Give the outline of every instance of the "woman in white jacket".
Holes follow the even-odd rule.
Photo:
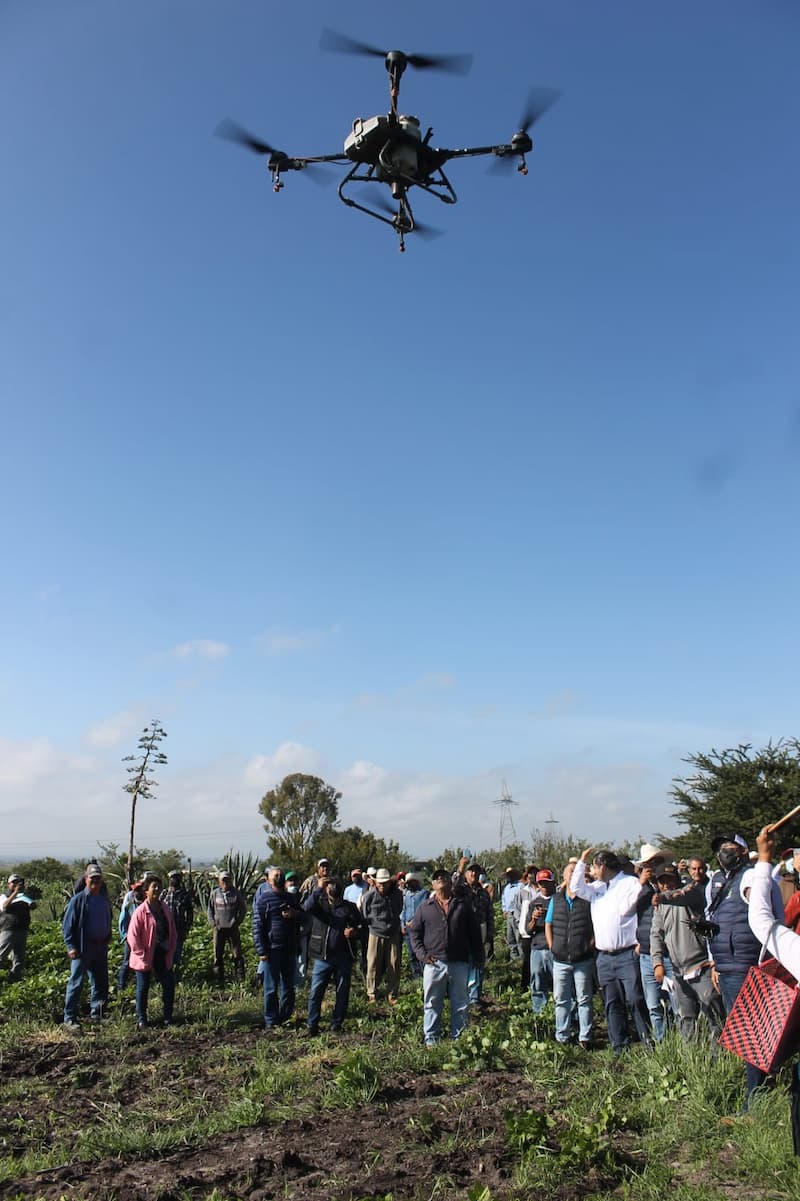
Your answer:
[[[757,838],[758,858],[754,868],[750,891],[748,919],[752,931],[765,948],[766,952],[773,956],[800,982],[800,937],[775,917],[772,904],[772,859],[775,853],[775,843],[771,825],[763,827]],[[800,1154],[800,1065],[796,1062],[791,1091],[791,1123],[795,1156]]]

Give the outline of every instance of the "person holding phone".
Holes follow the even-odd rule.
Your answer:
[[[273,866],[268,869],[268,881],[260,886],[253,901],[253,940],[263,971],[264,1009],[264,1022],[266,1030],[273,1030],[287,1023],[293,1015],[295,1004],[295,983],[299,903],[298,894],[289,893],[285,886],[285,877],[282,867]]]

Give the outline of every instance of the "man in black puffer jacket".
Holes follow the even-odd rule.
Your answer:
[[[329,982],[333,977],[336,997],[330,1032],[340,1031],[347,1013],[353,964],[360,953],[360,933],[366,922],[355,904],[343,899],[343,887],[340,879],[331,877],[316,887],[302,907],[312,918],[309,940],[309,952],[313,965],[308,1002],[307,1030],[310,1035],[318,1033],[323,997]]]

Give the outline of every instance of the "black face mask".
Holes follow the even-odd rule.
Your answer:
[[[331,884],[328,887],[328,896],[333,901],[337,901],[341,899],[342,893],[340,886]]]
[[[717,857],[721,867],[725,871],[729,871],[735,868],[741,862],[741,853],[736,849],[723,847],[717,852]]]
[[[273,882],[279,889],[283,887],[285,882],[284,876],[282,874],[278,874],[273,877]]]

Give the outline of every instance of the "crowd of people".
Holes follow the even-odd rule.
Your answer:
[[[559,867],[559,880],[552,866],[507,867],[500,882],[489,882],[480,863],[463,858],[455,871],[434,869],[426,886],[418,872],[354,867],[347,882],[334,875],[326,858],[302,883],[295,872],[269,866],[252,902],[252,937],[262,983],[264,1027],[273,1032],[294,1019],[298,988],[307,983],[306,1034],[319,1033],[326,990],[334,986],[329,1030],[340,1032],[347,1017],[354,969],[363,980],[368,1005],[397,1004],[404,957],[411,975],[422,979],[424,1044],[435,1047],[442,1036],[445,1001],[449,1001],[449,1034],[454,1040],[487,1003],[484,993],[487,964],[495,953],[495,908],[503,918],[506,955],[519,969],[519,987],[529,993],[532,1013],[539,1016],[553,1000],[556,1040],[589,1051],[598,1044],[594,998],[601,994],[608,1045],[619,1056],[635,1041],[649,1046],[674,1025],[683,1039],[716,1038],[768,936],[765,912],[780,929],[779,947],[796,967],[800,944],[783,935],[784,901],[797,888],[800,857],[787,852],[767,872],[762,865],[775,856],[762,831],[756,868],[745,838],[737,832],[722,832],[712,843],[718,866],[714,871],[700,855],[679,863],[653,845],[643,844],[637,861],[591,847]],[[64,1026],[76,1029],[84,980],[90,983],[89,1020],[101,1020],[109,999],[108,950],[115,926],[125,948],[116,984],[121,992],[134,974],[137,1025],[147,1027],[150,985],[154,977],[161,987],[163,1024],[172,1023],[177,971],[195,910],[179,869],[170,874],[167,887],[150,872],[124,896],[116,924],[100,864],[89,863],[62,919],[70,972],[64,1004]],[[209,895],[206,914],[212,933],[214,973],[223,986],[229,962],[238,981],[246,977],[241,927],[249,906],[225,869]],[[12,874],[0,899],[0,962],[10,958],[12,980],[22,977],[32,901],[20,876]],[[755,1065],[746,1064],[746,1106],[766,1077]],[[800,920],[800,891],[787,905],[788,930]],[[758,909],[750,903],[753,888],[759,897]]]

